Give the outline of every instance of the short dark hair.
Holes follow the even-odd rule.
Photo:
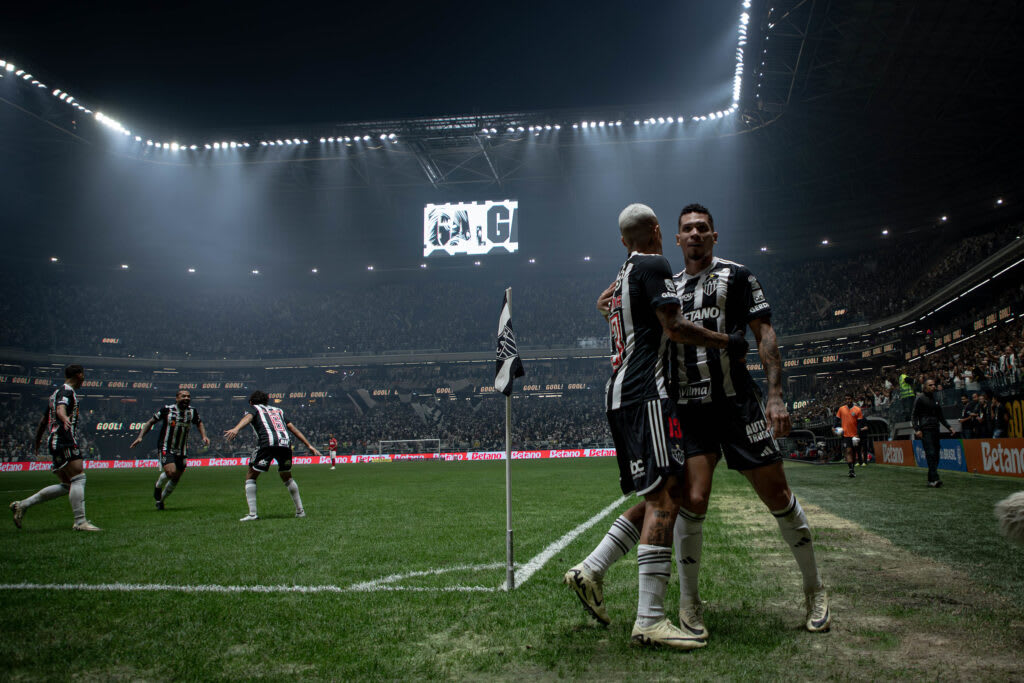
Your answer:
[[[186,388],[179,388],[176,393],[175,395],[176,397],[180,395],[181,393],[185,392],[190,393],[190,390]]]
[[[84,367],[79,364],[72,364],[65,367],[64,374],[66,379],[70,379],[81,373],[84,373]]]
[[[692,203],[685,206],[679,215],[678,224],[681,224],[682,216],[688,213],[699,213],[707,215],[710,226],[714,231],[714,220],[710,211],[702,205],[697,203]]]
[[[269,401],[269,397],[267,393],[260,390],[255,390],[251,395],[249,399],[250,404],[255,405],[259,405],[261,404],[266,405]]]

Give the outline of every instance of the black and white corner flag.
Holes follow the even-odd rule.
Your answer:
[[[511,323],[508,298],[508,290],[506,290],[498,327],[495,389],[510,397],[512,392],[514,379],[525,375],[521,360],[519,356]]]

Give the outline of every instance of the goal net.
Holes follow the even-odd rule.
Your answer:
[[[440,453],[440,439],[435,438],[433,439],[389,440],[381,440],[379,443],[379,453],[384,454],[395,454],[430,453],[439,459]]]

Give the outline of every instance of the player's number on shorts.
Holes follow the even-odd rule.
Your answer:
[[[669,435],[670,437],[676,439],[682,439],[682,432],[680,423],[677,417],[671,417],[668,419]]]
[[[621,318],[621,310],[616,310],[609,316],[609,323],[611,331],[613,347],[613,352],[612,363],[613,369],[617,369],[621,365],[625,348],[623,337]]]

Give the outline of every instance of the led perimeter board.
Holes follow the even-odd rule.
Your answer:
[[[424,208],[424,256],[459,255],[481,255],[499,251],[514,253],[518,250],[518,200],[505,200],[451,204],[427,204]]]

